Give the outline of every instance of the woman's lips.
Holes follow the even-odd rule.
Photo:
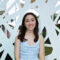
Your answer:
[[[33,25],[29,25],[29,27],[33,27]]]

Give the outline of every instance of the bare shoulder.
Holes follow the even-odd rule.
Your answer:
[[[16,43],[20,43],[20,41],[16,35],[15,42]]]
[[[44,39],[42,34],[39,34],[39,36],[40,42],[44,42]]]

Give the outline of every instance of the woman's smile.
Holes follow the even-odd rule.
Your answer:
[[[25,25],[28,30],[34,30],[36,23],[36,21],[34,17],[35,16],[29,15],[27,17],[26,15]]]
[[[32,24],[27,25],[30,27],[31,27],[35,26]]]

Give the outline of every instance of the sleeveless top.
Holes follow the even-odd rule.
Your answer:
[[[40,39],[38,39],[38,41],[32,46],[31,46],[25,41],[26,42],[21,42],[20,47],[20,60],[40,60],[38,57],[39,50],[40,44]]]

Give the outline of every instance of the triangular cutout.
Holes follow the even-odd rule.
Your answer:
[[[50,40],[49,39],[48,37],[47,40],[46,39],[45,44],[51,44]]]
[[[0,59],[2,55],[4,51],[4,50],[1,52],[0,53]]]
[[[44,27],[42,31],[42,34],[45,39],[46,33],[46,28]]]
[[[5,59],[6,60],[12,60],[12,59],[8,53]]]
[[[56,33],[58,37],[59,33],[56,29]]]
[[[0,48],[2,46],[1,42],[0,44]]]

